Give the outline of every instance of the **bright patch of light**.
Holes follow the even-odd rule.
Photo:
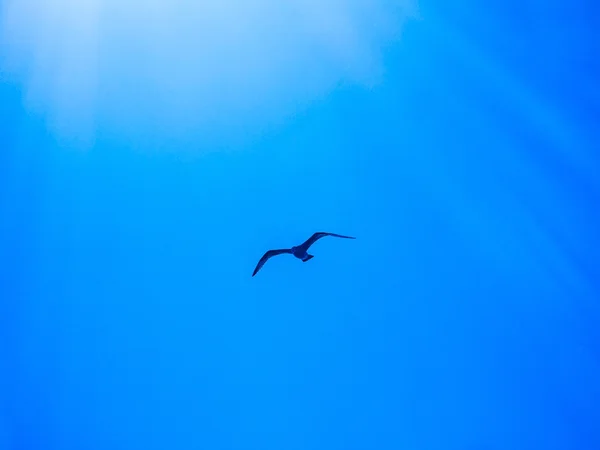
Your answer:
[[[253,0],[227,0],[211,1],[189,0],[146,0],[142,1],[100,0],[6,0],[2,8],[0,53],[4,74],[10,74],[26,87],[28,107],[45,116],[53,128],[63,134],[88,134],[104,124],[126,134],[148,126],[162,127],[179,133],[190,129],[224,127],[250,119],[267,121],[285,115],[325,94],[339,82],[370,84],[377,82],[382,74],[381,46],[398,37],[402,23],[413,11],[412,0]]]

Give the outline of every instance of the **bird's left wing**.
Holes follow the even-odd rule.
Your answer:
[[[259,261],[252,275],[253,276],[255,276],[258,271],[259,271],[266,262],[269,259],[274,256],[281,255],[279,254],[291,253],[291,249],[280,249],[276,250],[270,250],[265,253]]]

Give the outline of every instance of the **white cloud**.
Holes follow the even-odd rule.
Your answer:
[[[132,133],[149,125],[179,133],[183,130],[226,126],[250,120],[270,120],[293,112],[295,108],[323,95],[340,81],[369,84],[377,80],[381,72],[380,52],[382,45],[397,37],[402,23],[412,12],[412,0],[128,0],[4,0],[0,25],[2,72],[11,74],[26,87],[28,106],[46,117],[53,128],[63,134],[90,134],[98,126],[105,126],[122,133]]]

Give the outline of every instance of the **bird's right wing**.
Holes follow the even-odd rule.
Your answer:
[[[255,276],[258,271],[259,271],[266,262],[269,259],[274,256],[276,256],[282,254],[287,254],[291,253],[291,249],[280,249],[278,250],[270,250],[265,253],[259,261],[254,271],[252,276]]]
[[[355,239],[355,237],[348,236],[325,232],[316,232],[306,241],[300,246],[306,250],[311,246],[318,240],[324,237],[329,236],[347,239]]]

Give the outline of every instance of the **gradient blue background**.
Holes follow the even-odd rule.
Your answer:
[[[252,122],[256,110],[239,115],[229,129],[226,108],[218,129],[165,131],[171,126],[134,118],[118,96],[108,96],[92,142],[85,150],[55,135],[44,116],[25,106],[25,80],[4,74],[0,95],[0,449],[466,449],[599,449],[600,445],[600,273],[598,266],[600,178],[600,107],[598,15],[591,2],[423,2],[418,17],[407,21],[399,34],[384,46],[382,77],[371,86],[343,83],[265,126]],[[255,278],[249,276],[265,249],[294,245],[319,230],[358,236],[356,241],[324,239],[313,247],[315,258],[306,265],[286,256],[269,261]],[[131,124],[126,138],[111,128],[111,119]],[[139,95],[144,107],[152,107],[152,96]]]

